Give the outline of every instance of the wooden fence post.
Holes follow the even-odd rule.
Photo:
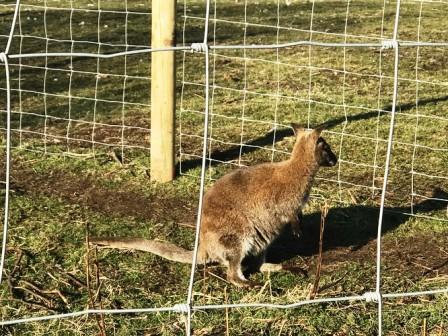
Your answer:
[[[175,170],[174,140],[176,99],[175,84],[176,68],[174,51],[164,51],[151,53],[151,163],[151,180],[161,182],[167,182],[174,180]],[[152,48],[158,48],[175,46],[176,0],[152,0],[152,33],[151,44]]]

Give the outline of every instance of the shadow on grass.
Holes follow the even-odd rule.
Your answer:
[[[217,150],[210,154],[211,161],[209,165],[214,166],[219,164],[223,161],[229,161],[237,159],[240,155],[240,150],[242,155],[256,151],[260,147],[271,145],[275,142],[281,141],[285,138],[294,135],[292,129],[286,129],[272,130],[266,134],[260,137],[245,143],[242,148],[239,146],[235,146],[225,150]],[[382,111],[374,110],[364,112],[349,116],[347,118],[341,117],[331,119],[325,122],[326,128],[332,128],[345,122],[351,122],[371,119],[388,115],[392,108],[391,104],[383,108]],[[182,173],[192,169],[200,167],[202,162],[201,158],[186,160],[182,162]],[[448,101],[448,95],[440,97],[419,100],[418,105],[422,106],[439,102]],[[406,103],[397,106],[396,111],[407,111],[417,106],[415,103]],[[180,175],[180,164],[178,164],[176,170]]]
[[[358,205],[354,205],[343,208],[334,208],[330,209],[325,222],[325,230],[323,244],[323,250],[327,251],[339,248],[349,248],[353,251],[361,248],[371,241],[376,239],[377,235],[379,212],[379,207],[375,207]],[[281,235],[271,246],[268,251],[267,258],[267,262],[280,263],[299,255],[304,256],[311,256],[317,254],[318,250],[320,229],[321,211],[304,216],[302,228],[303,233],[301,237],[297,238],[293,236],[289,227],[289,225]],[[382,234],[395,229],[407,221],[410,217],[405,213],[411,213],[411,207],[386,207],[383,219]],[[427,213],[433,211],[445,209],[448,201],[448,193],[438,188],[434,190],[433,197],[440,199],[446,199],[447,201],[432,200],[428,199],[414,206],[414,213]]]

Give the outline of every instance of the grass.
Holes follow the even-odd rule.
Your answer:
[[[108,308],[167,307],[185,300],[190,268],[145,253],[102,250],[86,252],[85,236],[134,236],[166,240],[191,248],[195,234],[188,226],[194,223],[198,197],[200,167],[196,157],[201,155],[204,99],[204,58],[202,54],[178,53],[177,145],[180,175],[172,184],[149,183],[150,148],[150,54],[126,57],[106,60],[75,58],[25,59],[11,66],[13,94],[13,158],[11,215],[5,275],[11,282],[0,285],[1,319],[8,319],[84,310],[89,304],[86,271],[88,255],[91,276],[89,286],[99,293],[94,306]],[[223,280],[226,271],[220,267],[199,268],[195,280],[195,305],[235,302],[291,303],[306,299],[314,279],[320,210],[324,200],[332,206],[326,224],[320,297],[358,295],[375,289],[375,239],[392,99],[394,52],[375,49],[301,47],[278,50],[230,50],[211,53],[212,87],[212,139],[209,146],[212,159],[207,172],[208,185],[238,164],[248,165],[287,158],[294,140],[279,128],[273,140],[272,133],[273,121],[285,126],[292,120],[312,126],[327,121],[333,126],[323,134],[340,158],[337,168],[321,170],[306,212],[303,238],[293,241],[287,232],[269,256],[305,270],[306,277],[300,271],[253,275],[263,288],[236,290]],[[383,231],[382,282],[383,292],[400,292],[444,288],[448,286],[446,201],[424,200],[428,197],[447,199],[446,163],[448,158],[445,49],[436,48],[410,48],[401,48],[396,125]],[[306,306],[290,310],[238,309],[195,312],[193,319],[194,335],[298,335],[376,335],[376,303],[354,302]],[[392,36],[395,2],[387,2],[383,16],[383,1],[350,2],[348,19],[346,1],[314,2],[313,40],[332,42],[354,41],[378,41]],[[311,38],[308,31],[313,3],[295,2],[290,7],[265,0],[248,4],[246,11],[246,43],[277,43]],[[418,335],[443,335],[448,333],[447,295],[384,300],[384,335]],[[44,1],[24,1],[21,14],[22,52],[38,52],[46,49],[44,20],[46,16],[49,51],[70,51],[71,43],[54,41],[71,39],[69,28],[70,10],[42,9]],[[104,316],[107,334],[128,335],[180,335],[184,333],[183,317],[173,313]],[[1,335],[91,335],[99,332],[95,316],[14,325],[1,329]],[[244,37],[244,2],[229,1],[218,3],[210,28],[219,44],[241,44]],[[122,1],[101,2],[101,53],[123,50],[107,44],[125,44],[124,15],[106,11],[123,9]],[[188,44],[201,40],[204,22],[204,2],[179,3],[178,42]],[[443,3],[422,4],[420,40],[441,41],[444,37]],[[97,41],[97,13],[73,11],[73,39],[80,41]],[[417,40],[420,3],[404,2],[401,8],[399,39]],[[150,16],[131,13],[128,18],[128,44],[150,45]],[[97,44],[78,42],[73,45],[75,51],[98,52]],[[127,3],[130,11],[150,12],[148,1]],[[7,34],[11,15],[1,15],[0,34]],[[49,7],[70,8],[70,1],[46,1]],[[77,9],[97,9],[91,1],[75,1]],[[16,37],[12,52],[19,52],[20,38]],[[11,13],[11,7],[0,7],[1,14]],[[279,25],[289,29],[277,29],[277,9],[280,15]]]

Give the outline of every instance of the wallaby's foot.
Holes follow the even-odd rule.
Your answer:
[[[233,284],[238,287],[245,288],[250,288],[261,287],[261,286],[258,282],[249,280],[245,278],[235,277],[237,278],[228,277],[227,280]]]
[[[266,263],[262,264],[260,268],[260,272],[278,272],[284,270],[284,268],[282,264],[281,264]]]
[[[234,279],[227,279],[229,282],[237,287],[244,288],[249,288],[253,287],[253,286],[252,282],[248,280]]]
[[[228,276],[227,279],[229,282],[238,287],[243,288],[252,288],[258,285],[255,282],[248,280],[244,278],[234,277]]]
[[[243,273],[242,268],[243,255],[239,249],[234,251],[230,251],[226,256],[227,261],[228,265],[227,276],[227,280],[231,283],[238,287],[248,288],[253,286],[253,283],[246,279]]]
[[[260,268],[260,272],[272,272],[287,271],[296,274],[300,274],[304,276],[304,277],[308,277],[308,274],[306,270],[299,266],[293,265],[274,264],[272,263],[264,263]]]
[[[251,282],[245,278],[245,277],[242,272],[240,264],[232,263],[234,264],[230,264],[228,269],[227,276],[227,280],[231,283],[238,287],[241,287],[246,288],[251,287]]]

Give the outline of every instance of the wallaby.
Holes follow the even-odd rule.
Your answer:
[[[205,194],[204,198],[197,263],[202,264],[217,262],[227,266],[227,280],[237,286],[244,287],[253,285],[243,276],[242,261],[246,256],[256,256],[261,266],[264,262],[265,252],[271,243],[280,233],[286,224],[291,223],[294,232],[299,232],[299,222],[302,210],[308,199],[315,175],[321,166],[335,166],[337,158],[321,135],[322,129],[306,130],[293,122],[296,140],[291,156],[288,160],[275,163],[266,163],[236,170],[220,178]],[[143,239],[123,238],[92,238],[92,244],[114,248],[123,248],[147,251],[173,261],[191,263],[193,253],[170,243]]]

